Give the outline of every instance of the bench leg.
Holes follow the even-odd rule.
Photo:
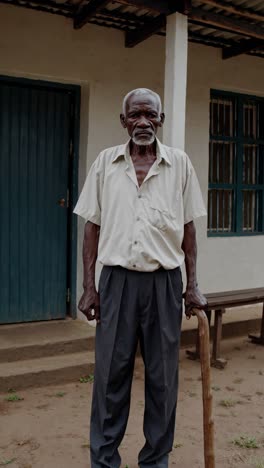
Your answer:
[[[200,344],[199,331],[197,328],[196,343],[196,347],[194,351],[188,350],[186,350],[186,354],[189,359],[194,360],[199,360],[200,358]],[[210,310],[205,312],[208,320],[209,325],[209,329],[210,329],[211,319],[211,312]]]
[[[249,337],[253,343],[263,345],[264,347],[264,302],[263,305],[263,311],[262,315],[261,330],[260,336],[251,335],[250,333]]]
[[[227,362],[225,359],[220,358],[220,347],[222,335],[222,316],[225,311],[225,309],[217,309],[219,310],[215,310],[214,329],[213,344],[213,349],[211,363],[212,366],[217,368],[222,369],[226,366]]]

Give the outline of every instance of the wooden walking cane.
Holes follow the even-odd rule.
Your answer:
[[[207,317],[204,311],[193,307],[192,311],[192,315],[196,315],[198,320],[198,326],[200,349],[200,355],[201,371],[202,383],[203,405],[203,418],[204,440],[204,454],[205,468],[215,468],[214,439],[214,423],[212,413],[212,395],[211,388],[210,365],[210,348],[209,325]]]

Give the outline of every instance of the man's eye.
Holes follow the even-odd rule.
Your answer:
[[[153,113],[149,113],[148,116],[148,117],[153,118],[157,118],[157,114]]]

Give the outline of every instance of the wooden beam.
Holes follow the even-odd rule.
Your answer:
[[[208,12],[199,8],[193,8],[189,15],[189,19],[192,21],[195,21],[212,28],[215,26],[224,30],[236,33],[240,35],[245,35],[253,38],[260,39],[264,40],[264,29],[260,26],[256,25],[252,25],[251,23],[236,19],[232,18],[219,14]]]
[[[44,4],[42,3],[44,2],[34,2],[26,4],[23,0],[0,0],[0,4],[11,5],[42,12],[59,15],[62,16],[70,18],[74,17],[73,16],[73,8],[68,5],[64,9],[65,4],[61,9],[60,4],[52,1],[50,3],[49,1]]]
[[[135,7],[138,9],[145,9],[152,13],[157,14],[161,14],[168,15],[170,12],[168,1],[156,0],[155,1],[151,0],[116,0],[116,4],[117,3],[124,5]]]
[[[259,12],[255,12],[252,10],[247,9],[236,6],[221,0],[202,0],[202,3],[208,5],[227,11],[238,16],[244,17],[245,19],[257,21],[262,22],[264,21],[264,15]]]
[[[118,3],[124,5],[135,7],[138,9],[145,9],[152,13],[157,14],[162,14],[166,16],[175,12],[179,12],[185,14],[189,14],[191,7],[191,0],[166,0],[168,1],[156,0],[114,0]]]
[[[166,12],[160,15],[153,20],[149,21],[143,26],[139,30],[139,28],[134,31],[127,32],[125,38],[125,46],[129,48],[133,47],[139,43],[145,40],[162,29],[166,27],[166,16],[173,13],[178,12],[186,15],[190,12],[191,8],[191,0],[169,0],[166,2],[162,2],[162,8],[164,9],[166,3],[167,3]],[[139,2],[146,5],[146,0],[118,0],[119,2],[129,4],[133,3],[133,7],[134,5]],[[157,5],[156,1],[150,1],[151,5]],[[141,18],[139,15],[139,21]]]
[[[79,29],[83,26],[101,9],[105,7],[108,2],[109,4],[109,0],[90,0],[89,4],[82,7],[79,11],[74,17],[74,29]]]
[[[125,39],[125,47],[130,48],[131,48],[150,37],[151,36],[156,33],[161,29],[165,27],[166,27],[166,17],[165,15],[161,15],[155,19],[150,23],[134,31],[126,32]]]
[[[244,40],[239,43],[239,44],[229,47],[227,47],[223,48],[222,53],[222,59],[226,59],[250,52],[253,50],[258,49],[263,49],[264,47],[264,40],[260,41],[262,40],[248,39],[250,40]]]
[[[192,0],[168,0],[168,2],[170,14],[178,12],[183,14],[187,15],[190,13],[192,6]]]
[[[238,44],[236,43],[234,44],[235,41],[228,39],[222,37],[206,35],[193,32],[189,31],[188,37],[190,41],[199,42],[209,46],[215,46],[219,48],[221,47],[228,46],[232,46]]]
[[[119,11],[115,11],[106,9],[102,9],[96,16],[97,19],[106,18],[111,21],[119,22],[119,24],[127,26],[128,25],[131,27],[136,28],[140,27],[152,21],[152,17],[148,17],[144,16],[141,17],[136,15],[132,13],[120,13]]]

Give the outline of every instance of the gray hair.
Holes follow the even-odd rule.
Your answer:
[[[149,89],[145,88],[138,88],[131,91],[124,97],[123,102],[122,111],[125,116],[126,112],[126,105],[129,98],[133,95],[140,95],[149,94],[156,98],[156,99],[158,103],[158,112],[160,115],[162,108],[161,99],[159,95],[155,92]]]

